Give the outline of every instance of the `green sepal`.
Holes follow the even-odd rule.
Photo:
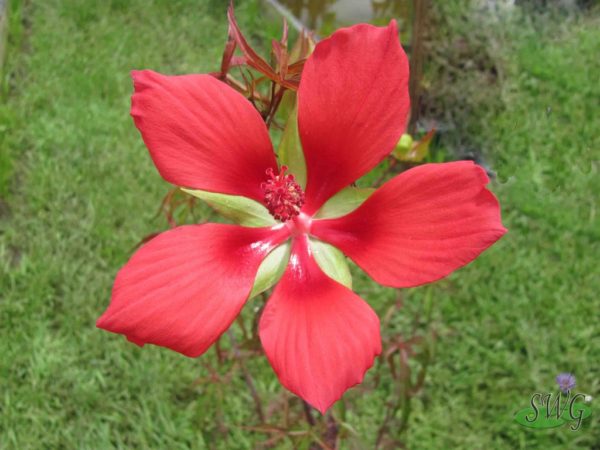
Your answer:
[[[285,165],[289,168],[289,173],[293,174],[297,183],[304,189],[306,186],[306,165],[302,148],[298,131],[297,116],[297,104],[289,116],[285,126],[278,149],[278,155],[281,165]]]
[[[313,256],[315,260],[322,270],[331,278],[352,290],[352,278],[348,264],[345,255],[335,247],[327,243],[314,239],[310,239],[310,243]]]
[[[343,216],[359,207],[375,190],[374,188],[361,188],[349,187],[342,190],[328,200],[319,210],[314,217],[315,219],[334,218]]]
[[[245,197],[211,192],[206,191],[181,188],[181,190],[204,201],[222,216],[231,220],[240,225],[251,227],[260,227],[277,225],[278,222],[272,217],[266,207],[254,200]]]
[[[267,290],[276,284],[283,274],[287,266],[291,250],[291,243],[288,241],[271,251],[263,261],[259,267],[252,290],[249,295],[249,299]]]

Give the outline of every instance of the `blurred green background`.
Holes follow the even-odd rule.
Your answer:
[[[14,0],[9,3],[8,35],[0,111],[0,449],[212,448],[225,449],[258,449],[270,434],[246,429],[258,422],[239,366],[229,361],[218,368],[212,351],[196,361],[157,347],[138,348],[122,338],[96,329],[95,320],[108,304],[113,277],[143,236],[168,226],[155,212],[168,187],[157,173],[129,116],[130,69],[149,68],[169,74],[217,71],[227,32],[224,0],[169,1],[149,0]],[[431,5],[426,41],[422,118],[437,121],[443,129],[434,152],[437,158],[479,157],[497,175],[490,187],[499,198],[509,233],[477,261],[432,286],[402,290],[403,309],[393,317],[384,334],[407,333],[414,327],[434,327],[439,337],[423,390],[415,397],[407,431],[395,437],[413,449],[537,449],[600,449],[600,381],[599,218],[600,14],[594,2],[542,1],[503,2],[434,0]],[[565,370],[576,374],[579,392],[593,395],[593,414],[576,433],[568,429],[529,430],[513,422],[514,412],[527,406],[533,392],[555,391],[554,377]],[[334,412],[343,424],[341,448],[373,448],[387,399],[395,388],[384,365],[370,371],[363,386],[350,390]],[[278,35],[280,24],[257,0],[236,1],[239,24],[257,48],[268,48],[269,39]],[[266,403],[279,397],[282,390],[265,357],[246,362]],[[355,290],[383,315],[398,293],[378,286],[355,270]],[[325,34],[337,26],[336,0],[321,1],[327,17],[317,24]],[[277,442],[276,448],[309,448],[312,439],[291,438]],[[208,363],[221,375],[231,375],[226,384],[210,382]],[[421,323],[424,305],[432,306],[428,323]],[[254,307],[247,305],[244,316],[250,321]]]

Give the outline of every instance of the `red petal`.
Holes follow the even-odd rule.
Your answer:
[[[381,187],[356,210],[345,216],[337,219],[314,221],[311,230],[312,234],[338,247],[379,283],[394,287],[412,287],[437,280],[472,261],[506,232],[501,222],[499,205],[493,194],[484,187],[489,181],[484,170],[470,161],[423,165],[404,172]]]
[[[165,76],[149,70],[132,72],[135,90],[132,100],[131,114],[149,150],[155,164],[164,179],[179,186],[249,197],[261,201],[263,196],[259,185],[266,179],[265,172],[267,168],[277,169],[276,161],[266,127],[260,115],[243,96],[224,83],[209,75]]]
[[[249,228],[219,224],[181,226],[163,233],[140,248],[119,272],[114,283],[111,302],[107,310],[97,321],[97,326],[109,331],[123,334],[131,341],[139,345],[146,343],[164,346],[191,357],[199,356],[226,330],[238,314],[250,293],[259,264],[269,251],[286,236],[275,233],[268,228]]]
[[[331,37],[320,42],[305,64],[298,93],[299,107],[298,117],[300,134],[307,166],[308,177],[306,193],[307,203],[304,209],[309,214],[315,212],[328,198],[372,169],[394,148],[405,128],[410,103],[408,91],[409,68],[406,56],[400,45],[395,20],[387,27],[378,27],[362,24],[336,31]]]
[[[283,385],[323,413],[351,387],[361,382],[366,371],[372,366],[375,356],[381,352],[381,344],[378,317],[368,304],[350,290],[325,275],[319,268],[310,254],[306,237],[300,237],[295,242],[289,266],[267,304],[260,321],[260,338],[268,358]]]

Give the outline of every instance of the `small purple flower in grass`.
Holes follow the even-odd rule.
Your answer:
[[[564,394],[571,390],[576,386],[576,380],[574,375],[570,373],[562,373],[556,376],[556,381],[560,389]]]

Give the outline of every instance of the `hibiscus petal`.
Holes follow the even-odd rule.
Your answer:
[[[272,248],[286,236],[269,228],[246,228],[233,225],[215,224],[183,226],[164,232],[140,248],[119,272],[115,280],[110,306],[97,322],[98,327],[112,332],[124,334],[129,340],[139,345],[147,343],[164,346],[191,357],[199,356],[226,330],[242,308],[252,287],[257,270],[262,260]]]
[[[361,382],[366,371],[372,366],[375,356],[382,352],[378,317],[368,304],[350,290],[325,275],[316,264],[310,252],[307,237],[296,238],[288,268],[267,304],[260,320],[259,332],[261,341],[270,363],[284,386],[323,413],[351,387]]]
[[[407,171],[389,181],[368,198],[358,209],[341,218],[313,221],[311,233],[339,248],[374,279],[381,284],[394,287],[411,287],[431,282],[444,277],[473,260],[502,236],[507,230],[502,226],[499,205],[493,194],[484,187],[489,181],[484,170],[471,162],[462,161],[452,163],[426,164]]]
[[[387,28],[363,24],[339,30],[330,37],[318,43],[314,51],[305,64],[298,93],[299,109],[298,113],[299,131],[305,156],[308,174],[305,211],[311,215],[331,196],[369,171],[391,152],[405,129],[410,103],[408,90],[409,70],[407,58],[400,45],[395,20]]]
[[[230,87],[209,75],[166,76],[149,70],[132,72],[135,90],[132,100],[131,113],[158,170],[164,179],[179,186],[248,197],[261,201],[263,194],[259,186],[266,178],[266,168],[277,168],[275,157],[266,127],[260,115],[247,99]]]

